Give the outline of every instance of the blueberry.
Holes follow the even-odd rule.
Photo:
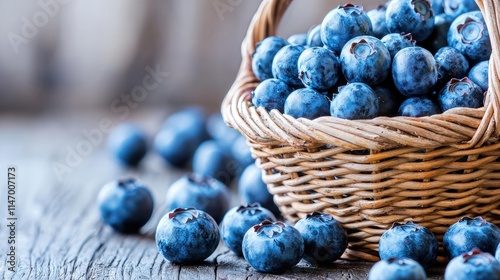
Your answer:
[[[379,255],[382,260],[387,260],[394,257],[401,258],[410,258],[416,261],[426,268],[435,262],[438,254],[438,242],[433,233],[426,228],[413,223],[412,221],[409,221],[404,224],[394,223],[393,226],[382,235],[379,242]]]
[[[317,25],[313,27],[312,27],[307,34],[307,46],[310,47],[323,47],[323,42],[321,38],[321,25]]]
[[[331,263],[340,258],[346,249],[348,244],[347,239],[347,233],[339,222],[335,220],[331,214],[316,212],[311,213],[313,214],[308,214],[305,218],[301,219],[295,224],[295,228],[300,232],[304,240],[304,246],[305,250],[303,258],[312,263],[326,264]]]
[[[431,7],[431,3],[426,0],[393,0],[388,4],[386,15],[386,22],[388,30],[392,33],[411,33],[413,38],[418,42],[424,40],[429,37],[433,30],[434,26],[434,13]]]
[[[444,0],[430,0],[432,9],[433,10],[435,15],[437,15],[443,13],[444,13],[444,6],[443,4]]]
[[[452,108],[459,107],[478,108],[483,106],[483,101],[484,97],[483,92],[480,87],[466,77],[462,79],[458,79],[452,78],[447,84],[438,95],[438,101],[443,112],[447,110]]]
[[[489,86],[488,83],[489,82],[488,78],[489,60],[488,60],[477,63],[475,66],[474,65],[468,74],[468,78],[475,83],[485,92],[487,91]]]
[[[385,45],[377,38],[370,36],[360,36],[352,39],[346,43],[342,50],[340,57],[342,71],[344,76],[349,83],[359,82],[371,85],[379,84],[385,80],[389,72],[391,65],[391,56]]]
[[[479,250],[476,249],[459,255],[451,260],[446,267],[444,278],[446,280],[489,280],[500,279],[500,263],[496,260],[493,257],[490,253],[484,253]]]
[[[370,270],[368,276],[368,280],[403,280],[407,279],[416,280],[426,280],[427,278],[424,268],[417,262],[409,258],[390,258],[386,260],[382,260],[376,263]]]
[[[227,126],[224,121],[220,113],[216,113],[209,116],[206,124],[206,128],[209,135],[214,140],[225,149],[230,150],[237,138],[240,137],[240,133],[234,129]]]
[[[339,88],[339,93],[334,95],[330,105],[330,114],[335,117],[354,120],[357,119],[368,119],[376,117],[378,115],[379,107],[379,101],[376,93],[368,85],[361,83],[351,83]]]
[[[446,14],[451,16],[454,18],[458,17],[458,16],[468,12],[474,11],[478,11],[479,9],[478,5],[476,4],[475,0],[443,0],[443,9]]]
[[[266,185],[262,179],[262,172],[254,163],[245,168],[242,174],[239,179],[238,184],[238,192],[239,196],[244,202],[248,204],[257,203],[261,204],[264,208],[269,209],[275,216],[279,216],[280,214],[279,210],[273,200],[273,196],[269,192]]]
[[[282,48],[287,45],[287,42],[283,39],[275,36],[271,36],[266,38],[258,44],[254,53],[252,57],[252,69],[254,74],[258,79],[262,81],[268,79],[273,78],[272,69],[272,63],[275,56],[278,51]]]
[[[290,44],[294,44],[298,45],[307,46],[307,41],[308,35],[305,33],[302,33],[298,34],[294,34],[290,36],[287,40],[288,43]]]
[[[402,97],[397,90],[392,87],[385,84],[380,84],[382,85],[378,85],[371,87],[376,94],[379,101],[379,107],[378,116],[396,116]]]
[[[492,48],[487,27],[482,14],[479,10],[475,12],[468,12],[457,17],[452,23],[449,29],[447,38],[449,46],[458,49],[468,60],[472,65],[481,61],[488,60],[492,52]]]
[[[282,273],[296,265],[301,259],[304,252],[304,242],[302,237],[298,230],[291,226],[287,225],[282,222],[272,222],[267,220],[252,227],[245,233],[242,244],[243,255],[246,260],[252,267],[258,271],[268,273],[278,274]]]
[[[500,263],[500,243],[499,243],[496,249],[495,257]]]
[[[338,57],[333,52],[321,47],[312,47],[303,51],[298,60],[299,77],[305,86],[321,92],[330,90],[334,86],[341,75],[340,70],[340,63]]]
[[[306,88],[296,90],[289,95],[285,102],[285,108],[284,113],[291,116],[295,118],[301,118],[314,119],[323,116],[330,115],[328,110],[330,102],[326,95],[324,95],[312,89]]]
[[[108,148],[119,162],[127,166],[137,166],[146,154],[147,152],[147,138],[145,132],[137,126],[133,124],[121,124],[112,131],[108,139]]]
[[[417,117],[430,116],[436,114],[440,114],[441,111],[438,105],[430,99],[421,97],[413,97],[405,100],[400,106],[398,110],[398,115],[402,116],[413,117]]]
[[[437,71],[436,62],[432,54],[428,51],[420,47],[410,47],[400,50],[394,57],[392,64],[392,75],[394,80],[394,84],[398,91],[405,96],[410,97],[424,95],[430,92],[436,85],[438,76]]]
[[[385,5],[379,5],[377,9],[373,9],[367,12],[367,16],[369,17],[372,24],[373,34],[374,37],[381,38],[388,34],[389,34],[389,32],[386,25],[385,15],[386,15],[387,6]]]
[[[402,33],[391,33],[382,37],[381,41],[386,47],[390,54],[391,58],[395,58],[394,57],[398,51],[399,52],[402,49],[409,47],[414,47],[416,42],[412,37],[412,36],[409,32],[408,34]]]
[[[231,154],[233,159],[234,158],[238,163],[238,169],[241,169],[241,171],[248,166],[254,163],[256,161],[255,160],[252,156],[250,148],[247,143],[247,139],[243,136],[241,136],[236,139],[231,149]],[[241,172],[236,172],[239,173],[235,175],[237,175]]]
[[[229,249],[238,255],[243,257],[242,246],[243,238],[246,232],[252,227],[266,220],[274,222],[276,221],[275,216],[268,210],[262,207],[257,203],[254,204],[237,206],[231,209],[226,213],[220,225],[221,235],[223,241]]]
[[[449,28],[454,19],[454,18],[441,12],[441,14],[436,14],[435,19],[434,28],[430,36],[426,40],[419,42],[419,46],[424,47],[432,53],[436,53],[439,49],[448,45],[447,37]]]
[[[272,69],[273,77],[281,80],[290,85],[294,87],[302,87],[302,83],[299,78],[297,62],[300,55],[305,49],[305,47],[301,45],[287,45],[280,50],[275,56],[272,63]]]
[[[206,212],[218,222],[220,222],[225,214],[229,209],[229,203],[230,195],[226,186],[222,183],[210,177],[202,176],[194,173],[183,176],[172,184],[168,190],[166,196],[166,206],[167,210],[170,210],[181,207],[193,207]]]
[[[464,217],[448,228],[443,237],[443,247],[450,260],[462,254],[468,252],[475,248],[493,255],[495,252],[496,248],[500,241],[500,229],[495,225],[486,221],[481,217],[472,218]]]
[[[325,46],[330,50],[339,54],[346,42],[357,36],[366,35],[372,35],[372,24],[368,16],[361,6],[349,3],[342,6],[342,5],[330,11],[325,17],[321,25],[321,38]]]
[[[202,143],[196,150],[193,156],[193,172],[197,174],[213,178],[227,185],[229,185],[235,176],[240,173],[242,168],[237,160],[233,158],[231,153],[220,145],[214,140],[209,140]]]
[[[149,190],[143,185],[138,182],[134,179],[124,179],[107,183],[100,191],[98,197],[98,201],[101,217],[104,222],[115,230],[122,233],[133,233],[138,232],[140,228],[148,222],[152,214],[154,205],[152,196]]]
[[[177,208],[164,215],[158,224],[156,231],[156,242],[158,250],[165,259],[173,263],[182,264],[193,264],[200,263],[211,255],[216,249],[220,240],[220,235],[218,226],[214,219],[204,211],[193,208]]]
[[[434,56],[436,62],[438,66],[438,79],[437,86],[441,87],[451,80],[451,78],[460,78],[466,77],[469,70],[469,64],[466,58],[457,50],[451,47],[444,47],[439,49]]]
[[[252,93],[252,102],[255,107],[264,107],[268,111],[275,109],[283,113],[284,109],[284,104],[286,99],[293,89],[283,81],[278,79],[267,79],[257,85],[255,89]]]

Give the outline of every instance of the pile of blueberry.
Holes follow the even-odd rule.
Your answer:
[[[348,3],[331,10],[324,18],[321,24],[314,27],[306,34],[295,34],[286,40],[275,36],[267,37],[257,45],[252,61],[252,72],[261,82],[252,93],[252,102],[255,107],[263,107],[268,111],[275,109],[291,117],[313,119],[324,116],[331,116],[347,119],[368,119],[380,116],[400,116],[419,117],[437,114],[456,107],[478,108],[483,106],[485,93],[488,89],[488,62],[492,50],[489,33],[483,16],[474,0],[457,1],[453,0],[392,0],[376,9],[365,12],[361,6]]]

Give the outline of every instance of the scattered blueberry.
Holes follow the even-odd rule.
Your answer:
[[[262,207],[257,203],[254,204],[237,206],[231,209],[226,213],[220,225],[221,237],[228,248],[239,256],[243,256],[242,247],[243,238],[246,232],[252,227],[266,220],[274,222],[276,221],[275,216],[268,210]]]
[[[283,81],[278,79],[267,79],[258,84],[254,91],[252,93],[252,102],[255,107],[264,107],[268,111],[275,109],[283,113],[284,109],[284,104],[286,99],[293,89]]]
[[[222,183],[212,178],[199,175],[193,173],[182,177],[173,183],[168,190],[166,196],[166,207],[169,211],[176,208],[185,207],[195,207],[195,208],[206,212],[218,222],[220,222],[225,214],[229,209],[230,194],[226,186]]]
[[[411,33],[413,37],[417,42],[422,41],[429,37],[433,30],[434,26],[434,13],[431,7],[431,3],[426,0],[393,0],[389,2],[386,13],[386,23],[388,30],[392,33]]]
[[[436,62],[432,54],[424,48],[418,47],[409,47],[401,50],[394,57],[392,64],[392,75],[394,80],[394,84],[398,91],[405,96],[410,97],[428,94],[433,89],[437,82],[438,77],[437,72]]]
[[[447,40],[450,47],[452,47],[460,51],[468,60],[472,65],[481,61],[488,60],[492,52],[492,48],[487,27],[482,14],[480,11],[466,13],[459,16],[453,21],[449,29]]]
[[[287,42],[283,39],[275,36],[271,36],[266,38],[258,44],[252,58],[252,69],[254,74],[258,79],[262,81],[268,79],[273,78],[272,71],[272,64],[274,57],[278,51],[282,48],[287,45]]]
[[[442,90],[438,95],[438,101],[443,112],[447,110],[452,108],[459,107],[478,108],[483,106],[483,102],[484,96],[483,92],[480,87],[466,77],[461,79],[452,78]]]
[[[477,248],[482,251],[494,255],[496,248],[500,241],[500,229],[495,225],[486,221],[481,217],[472,218],[464,217],[448,228],[443,237],[443,247],[449,259],[452,259],[475,248]]]
[[[340,70],[340,63],[338,57],[333,52],[321,47],[312,47],[303,51],[298,60],[299,77],[305,86],[321,92],[329,90],[334,86],[341,75]]]
[[[400,106],[398,111],[398,115],[402,116],[413,117],[417,117],[430,116],[436,114],[440,114],[441,112],[440,108],[435,102],[430,99],[422,97],[413,97],[405,100]]]
[[[311,213],[313,214],[308,214],[305,218],[301,219],[295,224],[295,228],[300,232],[304,240],[304,246],[305,250],[303,258],[312,263],[326,264],[331,263],[340,258],[346,249],[348,244],[347,239],[347,233],[339,222],[335,220],[331,214],[316,212]]]
[[[386,5],[379,5],[377,9],[373,9],[367,12],[367,16],[369,17],[372,24],[373,34],[374,37],[381,38],[388,34],[389,34],[389,32],[386,25],[386,20],[385,18],[387,7]]]
[[[329,115],[329,106],[330,102],[326,95],[324,95],[312,89],[306,88],[296,90],[289,95],[285,102],[284,113],[291,116],[295,118],[301,118],[314,119],[323,116]]]
[[[339,88],[339,93],[334,95],[330,105],[330,114],[335,117],[354,120],[357,119],[368,119],[376,117],[378,115],[379,107],[379,101],[377,95],[370,86],[362,83],[350,83],[343,87]]]
[[[294,34],[290,36],[287,40],[288,43],[291,44],[295,44],[305,46],[307,46],[307,41],[308,35],[305,33],[302,33],[298,34]]]
[[[262,179],[262,172],[254,163],[245,168],[238,181],[238,192],[239,196],[244,202],[248,204],[257,203],[261,204],[263,207],[271,211],[275,216],[279,216],[280,212],[273,200],[273,196],[269,192],[266,185]]]
[[[238,169],[242,169],[241,170],[242,173],[243,169],[255,162],[255,160],[252,156],[250,148],[247,143],[247,139],[243,136],[241,136],[236,139],[231,149],[232,158],[234,158],[239,164]],[[238,176],[240,172],[236,172]]]
[[[284,272],[299,263],[304,253],[304,242],[302,237],[298,230],[291,226],[287,225],[282,222],[272,222],[267,220],[252,227],[245,233],[242,244],[242,249],[244,257],[254,269],[261,272],[279,274]]]
[[[438,254],[438,242],[434,235],[426,228],[413,223],[412,221],[409,221],[404,224],[394,223],[393,226],[382,235],[379,242],[379,255],[382,260],[387,260],[394,257],[401,258],[410,258],[420,263],[425,269],[435,262]]]
[[[216,249],[220,240],[220,235],[218,226],[214,219],[208,214],[203,211],[192,208],[177,208],[165,214],[158,224],[156,231],[156,242],[158,250],[165,259],[173,263],[182,264],[193,264],[200,263],[211,255]]]
[[[207,131],[211,138],[216,141],[223,147],[229,150],[238,137],[240,137],[240,133],[234,129],[227,126],[224,121],[220,113],[216,113],[209,116],[206,123]]]
[[[435,60],[438,65],[437,69],[438,71],[438,79],[437,86],[440,87],[444,86],[452,78],[456,78],[460,79],[467,76],[469,69],[469,64],[465,56],[464,56],[457,50],[453,48],[449,47],[443,47],[437,51],[437,52],[434,56]]]
[[[500,279],[500,263],[496,260],[493,257],[490,253],[484,253],[477,249],[458,255],[449,262],[445,270],[444,280],[489,280]]]
[[[409,34],[402,33],[390,33],[381,38],[381,42],[385,45],[389,52],[392,58],[402,49],[409,47],[414,47],[417,41],[413,40],[411,33],[407,33]]]
[[[301,45],[287,45],[280,50],[275,56],[272,63],[272,71],[274,78],[277,78],[294,87],[302,87],[302,82],[299,78],[297,62],[300,55],[305,49],[305,47]]]
[[[221,182],[226,185],[229,185],[235,176],[240,173],[242,168],[237,160],[234,159],[229,151],[225,149],[214,140],[209,140],[202,143],[196,150],[193,156],[193,172],[197,174],[213,178]]]
[[[147,152],[147,138],[145,132],[137,126],[133,124],[121,124],[112,131],[108,139],[108,148],[114,155],[118,161],[127,166],[137,166],[146,154]]]
[[[340,56],[341,68],[344,76],[349,83],[358,82],[364,83],[368,85],[374,85],[383,82],[386,78],[389,72],[391,65],[391,56],[385,45],[377,38],[370,36],[358,36],[347,42],[343,48]]]
[[[390,259],[378,261],[370,270],[368,276],[368,280],[426,280],[427,278],[424,268],[417,262],[409,258],[388,258]]]
[[[446,14],[451,16],[455,18],[462,14],[473,11],[478,11],[479,9],[478,5],[476,4],[475,0],[443,0],[443,9]]]
[[[321,38],[321,25],[316,25],[310,29],[307,35],[307,46],[310,47],[323,47],[323,42]]]
[[[321,25],[321,38],[325,46],[330,50],[339,54],[346,42],[357,36],[366,35],[372,35],[372,24],[370,19],[361,6],[348,3],[347,4],[338,6],[338,7],[330,11],[325,17]]]
[[[140,228],[148,222],[152,214],[154,205],[152,196],[149,190],[143,185],[138,182],[134,179],[124,179],[107,183],[100,191],[98,197],[98,201],[101,217],[103,221],[117,231],[123,233],[133,233],[138,232]]]
[[[468,74],[468,78],[479,86],[483,91],[483,92],[487,91],[489,86],[488,83],[489,82],[488,78],[489,60],[488,60],[477,63],[475,66],[472,67]]]

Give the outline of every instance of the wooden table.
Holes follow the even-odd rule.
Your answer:
[[[302,262],[296,267],[282,275],[259,274],[242,259],[237,257],[222,244],[208,260],[198,266],[186,266],[174,265],[166,261],[158,254],[154,240],[154,231],[157,223],[165,211],[162,207],[166,191],[170,184],[184,174],[186,170],[176,170],[166,166],[157,154],[150,152],[138,170],[127,170],[117,165],[106,150],[105,140],[95,144],[89,153],[83,156],[79,162],[75,159],[59,181],[53,168],[56,161],[64,165],[69,150],[74,149],[86,139],[82,131],[96,129],[103,118],[109,117],[114,124],[119,122],[105,113],[88,112],[84,115],[59,114],[47,116],[0,115],[0,187],[0,225],[0,279],[217,279],[365,279],[372,264],[368,263],[338,261],[326,267],[316,268]],[[140,235],[122,235],[114,232],[100,221],[96,196],[102,184],[123,176],[136,176],[152,189],[156,205],[155,214]],[[145,112],[134,114],[134,120],[142,124],[152,136],[159,127],[167,112]],[[10,165],[15,167],[15,220],[9,220],[5,202],[7,198],[7,170]],[[10,232],[6,225],[15,221],[15,251],[16,273],[9,271],[8,257]],[[443,279],[444,266],[440,266],[429,271],[429,279]],[[232,205],[237,204],[236,198]]]

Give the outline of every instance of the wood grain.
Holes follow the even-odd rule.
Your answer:
[[[185,171],[172,169],[165,165],[157,155],[150,153],[138,170],[126,170],[117,165],[106,151],[104,143],[98,146],[61,182],[57,180],[51,167],[52,161],[62,161],[65,156],[65,147],[75,145],[82,139],[81,129],[90,129],[99,119],[100,114],[91,114],[92,117],[65,117],[19,118],[15,116],[0,116],[0,132],[10,137],[0,137],[1,167],[13,164],[17,166],[17,205],[18,227],[16,236],[18,265],[15,274],[7,271],[6,260],[7,240],[5,228],[6,214],[4,203],[0,204],[0,218],[2,226],[0,232],[0,279],[223,279],[366,279],[371,263],[338,262],[326,267],[317,268],[302,262],[296,267],[281,275],[259,274],[242,259],[237,257],[222,244],[218,247],[217,251],[202,264],[195,266],[174,265],[166,261],[158,254],[154,240],[154,232],[156,224],[164,212],[163,205],[165,192],[170,184],[182,175]],[[118,177],[130,175],[138,177],[152,189],[156,204],[154,216],[139,235],[123,235],[115,233],[101,222],[97,210],[96,195],[103,184]],[[163,119],[163,113],[149,112],[135,116],[138,123],[145,124],[152,136]],[[429,271],[429,279],[443,279],[443,266]],[[5,186],[5,170],[0,170],[1,186]],[[1,201],[5,201],[6,192],[3,187],[0,196]]]

